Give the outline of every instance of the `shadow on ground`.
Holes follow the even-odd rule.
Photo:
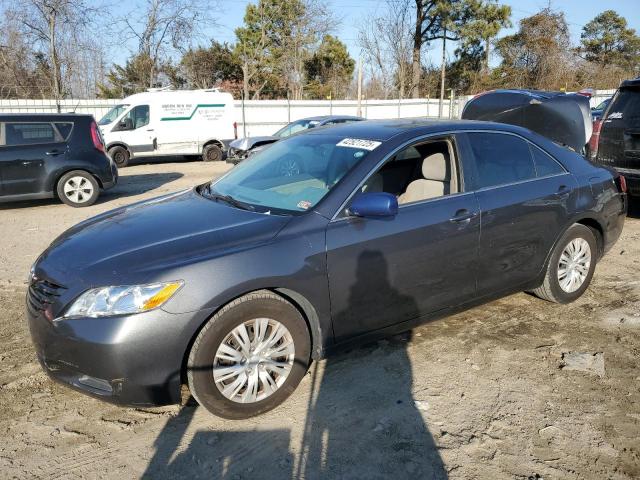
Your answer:
[[[168,172],[164,173],[152,173],[128,175],[119,176],[118,184],[113,188],[103,192],[98,199],[97,203],[110,200],[115,197],[119,198],[139,195],[158,188],[164,185],[184,177],[183,173],[177,172]]]
[[[394,478],[447,479],[447,473],[433,438],[424,422],[419,403],[414,401],[412,391],[413,380],[412,366],[406,349],[412,334],[407,333],[351,351],[332,356],[322,364],[314,363],[310,370],[311,392],[306,411],[299,413],[286,411],[286,403],[272,414],[281,420],[281,428],[259,427],[260,422],[249,424],[237,422],[242,431],[222,431],[200,430],[191,436],[186,434],[197,407],[186,407],[166,424],[155,443],[155,452],[142,478],[208,478],[225,479],[248,478],[281,479],[318,479],[351,478],[383,479]],[[355,280],[349,291],[349,302],[344,312],[338,312],[337,321],[348,318],[368,295],[373,282],[376,291],[387,291],[393,302],[403,302],[417,314],[418,310],[415,300],[396,291],[389,283],[387,263],[380,252],[364,252],[359,259]],[[361,267],[373,256],[379,261],[374,273]],[[302,426],[295,420],[296,414],[305,420]]]

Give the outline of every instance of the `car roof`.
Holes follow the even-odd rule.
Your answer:
[[[620,88],[633,87],[640,87],[640,77],[639,77],[635,79],[626,80],[621,83]]]
[[[337,120],[341,119],[356,120],[365,120],[361,117],[345,115],[325,115],[323,116],[315,116],[303,118],[295,121],[320,121]]]
[[[380,120],[370,120],[334,125],[329,129],[311,129],[305,132],[305,135],[324,135],[328,134],[350,138],[358,138],[385,141],[401,133],[413,132],[417,135],[435,134],[442,132],[467,130],[474,129],[504,131],[522,134],[529,131],[521,127],[493,122],[470,120],[460,120],[414,119],[406,119]]]
[[[71,121],[80,118],[90,118],[93,116],[89,114],[65,113],[0,113],[0,119],[7,121]]]

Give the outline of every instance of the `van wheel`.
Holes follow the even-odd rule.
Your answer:
[[[556,246],[551,256],[542,285],[532,291],[536,296],[552,302],[565,304],[573,301],[580,297],[588,287],[594,273],[597,257],[597,241],[591,229],[581,224],[573,224],[565,233]]]
[[[130,155],[127,149],[121,146],[115,146],[110,148],[108,152],[113,161],[115,162],[118,168],[123,168],[127,166],[129,162]]]
[[[306,321],[295,307],[281,297],[269,291],[263,290],[240,297],[223,308],[210,319],[197,336],[190,351],[187,366],[187,378],[191,393],[198,403],[217,416],[229,419],[243,419],[269,411],[282,403],[295,389],[305,374],[310,360],[310,340]]]
[[[57,184],[56,190],[58,196],[62,202],[73,207],[86,207],[95,203],[99,195],[99,185],[93,176],[87,172],[79,170],[75,170],[67,173],[61,177]]]
[[[202,159],[207,162],[220,161],[222,160],[223,154],[222,149],[218,145],[214,144],[209,144],[204,147],[202,155]]]

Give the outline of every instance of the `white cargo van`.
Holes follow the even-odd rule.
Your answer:
[[[119,167],[125,167],[131,158],[176,155],[201,155],[204,161],[221,160],[227,143],[237,137],[237,127],[235,120],[233,97],[216,89],[183,91],[162,89],[152,89],[147,92],[131,95],[115,106],[99,121],[100,130],[105,141],[108,153]]]

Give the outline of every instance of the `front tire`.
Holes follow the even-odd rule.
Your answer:
[[[239,298],[224,307],[207,322],[196,338],[190,351],[187,366],[187,381],[192,394],[198,403],[217,416],[229,419],[244,419],[269,411],[283,402],[295,389],[307,371],[310,359],[310,342],[307,324],[298,310],[283,298],[265,289]]]
[[[94,204],[98,197],[100,191],[98,183],[90,173],[80,170],[75,170],[67,173],[61,177],[56,186],[56,191],[59,198],[62,202],[73,207],[86,207]]]
[[[536,296],[552,302],[564,304],[572,302],[581,296],[588,287],[594,273],[598,252],[598,247],[596,237],[591,229],[581,224],[573,224],[565,233],[555,247],[548,264],[542,285],[532,291]]]
[[[113,146],[108,152],[113,161],[115,162],[118,168],[122,168],[127,167],[130,159],[129,151],[125,148],[121,146]]]
[[[208,162],[221,161],[223,157],[223,152],[219,145],[215,144],[210,144],[205,146],[203,150],[202,157],[203,161]]]

